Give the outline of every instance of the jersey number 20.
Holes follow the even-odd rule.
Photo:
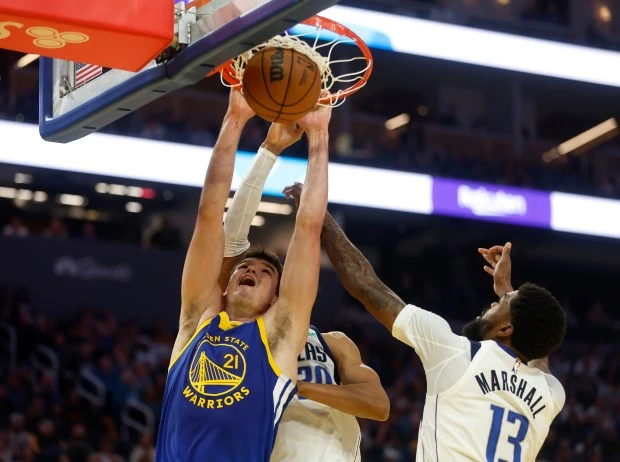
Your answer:
[[[320,384],[334,384],[330,373],[328,369],[321,365],[314,365],[314,367],[310,366],[302,366],[298,368],[298,380]]]
[[[491,409],[493,413],[492,422],[489,438],[486,451],[486,462],[495,462],[495,456],[504,418],[505,409],[501,407],[492,404]],[[529,423],[526,417],[510,410],[507,415],[507,422],[514,424],[518,424],[518,428],[516,436],[508,436],[508,442],[514,446],[514,451],[513,462],[521,462],[521,451],[522,453],[521,443],[524,439],[529,428]],[[508,462],[501,458],[498,462]]]

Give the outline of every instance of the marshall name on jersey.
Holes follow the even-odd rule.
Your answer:
[[[475,378],[483,395],[493,392],[502,391],[507,391],[519,398],[529,407],[532,412],[532,418],[536,418],[537,414],[547,407],[542,395],[534,386],[528,384],[527,380],[518,377],[514,372],[500,371],[492,369],[478,373]],[[520,361],[516,360],[515,364],[520,366]]]
[[[359,425],[355,417],[314,401],[296,395],[283,414],[276,439],[271,460],[272,462],[289,461],[320,462],[356,462],[360,460],[359,447],[361,436]],[[305,346],[298,358],[298,380],[321,384],[335,385],[340,383],[333,355],[318,329],[310,325]]]

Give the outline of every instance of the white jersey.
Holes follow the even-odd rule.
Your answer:
[[[361,460],[360,451],[361,432],[356,417],[303,397],[294,396],[282,416],[270,462],[286,461],[291,462],[301,461],[306,462],[357,462]],[[306,345],[298,359],[298,380],[324,384],[340,384],[332,354],[318,330],[312,326],[309,330]]]
[[[565,395],[563,387],[555,377],[520,362],[515,353],[508,348],[494,341],[470,342],[467,338],[454,334],[443,318],[415,306],[409,305],[401,311],[393,326],[393,335],[416,350],[422,361],[427,379],[427,393],[418,441],[416,462],[460,461],[493,462],[529,462],[534,461],[544,442],[552,422],[564,405]]]

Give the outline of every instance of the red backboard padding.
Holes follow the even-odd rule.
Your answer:
[[[66,60],[100,65],[106,67],[132,71],[139,71],[172,42],[174,33],[174,19],[173,2],[169,0],[105,0],[101,1],[67,0],[31,0],[26,2],[19,0],[0,0],[0,48],[8,49]]]

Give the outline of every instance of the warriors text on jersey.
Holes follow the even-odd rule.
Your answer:
[[[297,461],[312,462],[355,462],[360,460],[360,427],[355,417],[314,401],[296,395],[283,414],[272,456],[271,462]],[[309,330],[306,344],[298,359],[298,380],[322,384],[340,384],[332,354],[318,330],[312,326]]]
[[[229,462],[265,462],[269,460],[281,414],[296,390],[292,381],[281,374],[270,353],[262,317],[250,323],[241,323],[230,321],[226,313],[222,312],[199,327],[184,349],[170,367],[163,401],[156,456],[158,462],[224,461]]]
[[[401,311],[394,323],[393,335],[416,350],[422,361],[427,377],[427,395],[419,434],[416,461],[421,462],[451,461],[520,462],[534,461],[544,442],[552,422],[564,405],[565,395],[562,385],[555,377],[522,363],[510,349],[494,341],[470,342],[467,338],[454,334],[443,318],[417,307],[409,305]]]

